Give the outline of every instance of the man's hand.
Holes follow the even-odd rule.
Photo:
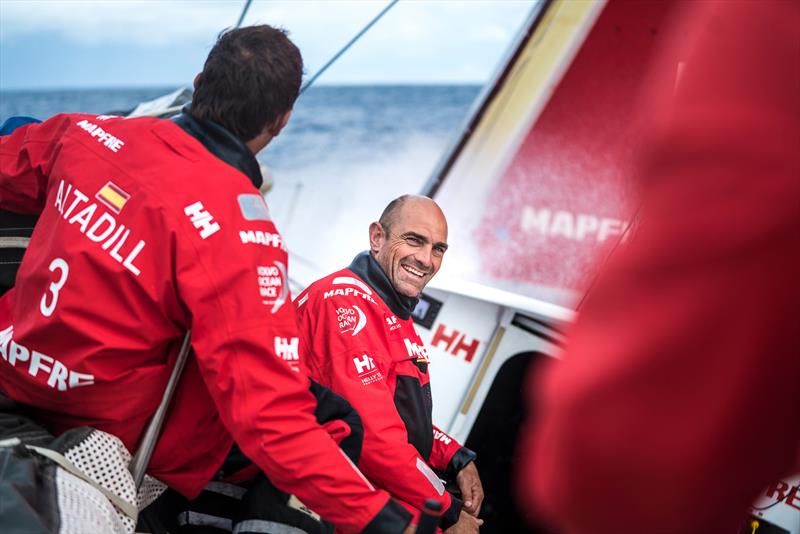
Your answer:
[[[443,532],[446,534],[477,534],[479,531],[479,527],[483,524],[483,520],[476,518],[462,510],[460,514],[458,522]]]
[[[415,534],[416,532],[416,526],[410,523],[404,531],[403,534]]]
[[[482,502],[484,498],[484,493],[478,472],[474,461],[468,464],[457,474],[456,481],[459,488],[464,505],[463,510],[474,517],[478,516]]]

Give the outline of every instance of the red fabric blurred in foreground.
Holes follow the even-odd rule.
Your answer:
[[[676,87],[674,63],[666,61],[647,112],[653,116],[652,139],[641,170],[643,224],[633,242],[612,261],[583,307],[562,362],[528,388],[532,406],[537,406],[536,425],[525,430],[521,457],[528,458],[520,479],[523,501],[536,506],[562,532],[732,533],[759,492],[772,481],[795,470],[800,444],[800,81],[800,1],[687,2],[676,24],[674,45],[664,56],[685,60]]]

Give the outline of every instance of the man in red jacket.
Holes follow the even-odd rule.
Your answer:
[[[642,225],[631,245],[610,264],[582,309],[562,361],[541,381],[537,405],[538,427],[528,431],[524,444],[524,495],[566,533],[609,533],[629,530],[654,533],[733,533],[758,493],[776,480],[797,472],[800,446],[800,312],[800,3],[787,1],[684,3],[685,15],[676,19],[674,45],[686,50],[678,56],[685,65],[676,86],[674,55],[653,85],[660,93],[649,108],[652,139],[642,172]],[[786,491],[779,506],[797,509],[796,491]]]
[[[421,291],[438,270],[447,247],[447,223],[439,207],[428,197],[404,196],[390,202],[379,221],[369,225],[370,251],[358,255],[349,266],[314,283],[297,297],[295,302],[301,327],[303,358],[312,378],[346,398],[360,414],[364,425],[364,443],[359,465],[369,479],[418,510],[427,498],[435,498],[443,503],[442,528],[452,527],[452,532],[476,532],[482,521],[476,519],[484,495],[474,461],[475,454],[433,425],[427,351],[415,330],[411,316]],[[458,482],[464,502],[446,492],[438,476],[431,468]]]
[[[286,251],[258,189],[262,179],[255,155],[287,124],[303,76],[300,53],[283,32],[264,25],[222,33],[196,80],[193,104],[176,121],[87,115],[59,115],[41,124],[26,125],[0,140],[0,208],[20,213],[41,214],[14,286],[0,301],[0,392],[32,408],[35,419],[55,433],[85,424],[118,436],[130,452],[136,449],[144,427],[159,402],[184,332],[191,329],[193,352],[147,472],[188,497],[196,496],[222,464],[234,441],[277,487],[293,494],[345,532],[403,532],[411,515],[381,490],[375,490],[316,422],[308,379],[289,365],[298,359],[298,334],[288,288]]]

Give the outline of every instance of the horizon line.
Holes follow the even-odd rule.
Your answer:
[[[11,92],[44,92],[78,90],[144,90],[157,89],[174,90],[184,87],[190,87],[188,83],[156,83],[152,84],[129,84],[91,85],[62,85],[25,87],[21,86],[0,87],[0,92],[6,93]],[[322,82],[314,84],[311,88],[336,87],[414,87],[427,86],[436,87],[459,86],[484,86],[486,81],[426,81],[410,82],[388,81],[376,81],[374,82]]]

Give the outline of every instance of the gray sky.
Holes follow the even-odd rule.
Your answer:
[[[245,0],[0,0],[0,89],[137,86],[160,86],[188,84],[199,70],[219,30],[235,25]],[[324,83],[482,83],[492,74],[500,58],[532,8],[533,0],[402,0],[318,81]],[[385,0],[254,0],[244,24],[267,23],[286,28],[303,54],[309,77],[389,2]]]

